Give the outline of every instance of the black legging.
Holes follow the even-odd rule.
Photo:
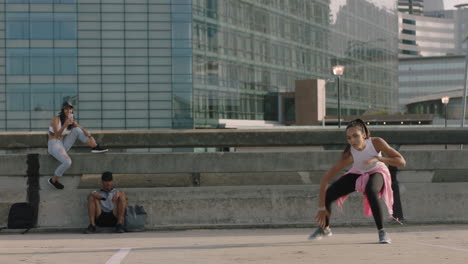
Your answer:
[[[378,231],[383,228],[382,213],[380,205],[378,199],[378,194],[383,186],[383,178],[382,174],[378,173],[374,173],[369,176],[369,180],[366,186],[365,190],[372,212]],[[348,174],[343,176],[332,184],[327,190],[326,195],[326,208],[331,215],[331,204],[336,200],[341,197],[351,193],[355,191],[356,180],[362,175],[358,174]],[[327,217],[326,222],[326,226],[329,226],[329,217]]]

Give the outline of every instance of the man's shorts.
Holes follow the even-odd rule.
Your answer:
[[[116,226],[118,220],[117,219],[114,215],[112,211],[110,212],[101,212],[101,216],[100,214],[96,219],[96,225],[100,227],[112,227]]]

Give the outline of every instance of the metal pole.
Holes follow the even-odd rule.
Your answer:
[[[462,101],[462,109],[461,124],[462,129],[464,126],[465,119],[466,105],[467,87],[467,81],[468,61],[468,51],[465,51],[465,62],[464,81],[464,85]],[[465,41],[466,43],[466,41],[468,38],[466,38]]]
[[[447,128],[447,104],[449,103],[445,103],[444,105],[445,115],[445,128]],[[447,143],[445,146],[445,149],[447,149]]]
[[[445,116],[445,128],[447,128],[447,104],[444,104]]]
[[[337,79],[337,89],[338,93],[337,91],[338,103],[338,128],[341,128],[341,113],[340,96],[340,76],[338,76]]]
[[[461,124],[461,128],[465,127],[464,126],[465,119],[466,105],[467,87],[467,83],[468,61],[468,50],[465,50],[465,63],[464,80],[464,84],[462,100],[462,107]],[[461,144],[459,149],[463,149],[463,144]],[[468,38],[467,36],[464,40],[464,42],[466,42]]]

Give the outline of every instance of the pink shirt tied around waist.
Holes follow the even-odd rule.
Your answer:
[[[363,173],[354,167],[349,170],[343,175],[340,177],[346,177],[346,175],[351,173],[356,174],[362,174],[358,178],[355,185],[355,190],[359,192],[363,193],[364,197],[363,202],[363,211],[364,215],[368,216],[372,216],[372,212],[365,191],[366,186],[369,180],[369,177],[371,174],[378,173],[382,174],[384,183],[382,188],[378,195],[384,202],[386,204],[389,215],[392,216],[393,214],[393,191],[391,187],[392,182],[390,173],[387,167],[383,163],[375,169]],[[337,199],[337,203],[338,207],[341,211],[345,200],[347,199],[349,195],[345,195]]]

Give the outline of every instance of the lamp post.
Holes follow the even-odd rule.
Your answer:
[[[339,65],[335,65],[337,66],[333,66],[332,69],[333,75],[337,77],[337,97],[338,115],[338,128],[341,128],[341,114],[340,95],[340,78],[343,74],[344,72],[345,66]]]
[[[444,104],[444,108],[445,122],[445,128],[447,128],[447,104],[449,103],[450,97],[446,96],[442,97],[441,100],[442,104]]]
[[[463,129],[465,121],[466,105],[467,88],[468,76],[468,51],[466,51],[465,56],[465,62],[464,81],[462,103],[462,107],[461,126]],[[468,35],[464,40],[465,43],[468,43]]]
[[[447,106],[449,102],[450,98],[451,97],[445,96],[441,98],[442,105],[443,103],[444,105],[444,111],[445,113],[444,112],[445,118],[445,128],[447,128]],[[445,149],[447,149],[447,145],[445,145]]]
[[[465,121],[466,105],[467,88],[468,76],[468,50],[465,50],[465,65],[464,78],[464,82],[462,100],[461,126],[463,129]],[[468,8],[468,4],[460,4],[454,6],[460,14],[461,15],[462,10]],[[462,37],[463,39],[463,43],[468,43],[468,30],[465,28],[464,36]],[[461,150],[463,147],[463,145],[460,145]]]

